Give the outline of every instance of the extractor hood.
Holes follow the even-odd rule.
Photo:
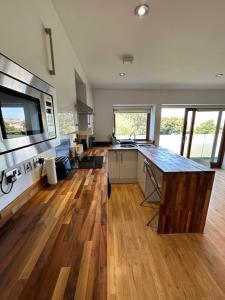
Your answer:
[[[78,113],[79,114],[94,114],[94,113],[93,109],[81,101],[77,100],[77,102],[75,106]]]

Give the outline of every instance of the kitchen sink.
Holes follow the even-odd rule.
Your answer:
[[[123,148],[132,148],[136,146],[133,144],[120,144],[120,147]]]
[[[137,146],[145,148],[150,148],[155,146],[151,144],[150,144],[140,144]]]

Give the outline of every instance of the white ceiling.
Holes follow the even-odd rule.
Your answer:
[[[146,1],[150,7],[150,14],[141,20],[134,16],[134,7],[142,1],[133,0],[52,0],[76,52],[93,87],[108,88],[134,88],[138,89],[163,88],[206,88],[225,89],[225,77],[216,79],[215,74],[220,73],[225,73],[225,0],[156,0]],[[130,65],[123,65],[120,57],[124,54],[134,54],[134,63]],[[118,72],[124,72],[128,75],[122,78],[118,76]]]

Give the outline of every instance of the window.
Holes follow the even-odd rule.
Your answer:
[[[220,167],[223,159],[224,150],[225,146],[223,141],[225,140],[225,111],[223,107],[211,106],[202,107],[204,106],[196,107],[175,107],[163,107],[161,113],[161,117],[160,138],[159,145],[185,157],[190,158],[202,164],[211,165],[211,167]]]
[[[180,150],[182,138],[183,125],[184,121],[185,108],[179,108],[171,107],[173,108],[164,107],[166,108],[163,107],[161,111],[161,117],[160,136],[159,145],[172,151],[178,154],[180,154]]]
[[[140,111],[140,110],[135,111],[121,110],[114,110],[114,117],[115,135],[117,139],[129,139],[131,134],[135,133],[135,136],[137,140],[149,140],[150,115],[150,112],[145,110]]]

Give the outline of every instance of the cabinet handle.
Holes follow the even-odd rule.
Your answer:
[[[146,167],[144,162],[143,167],[143,171],[145,174],[146,170]]]
[[[54,54],[53,49],[52,35],[52,32],[51,28],[45,28],[45,32],[49,37],[50,48],[51,60],[52,67],[49,71],[50,75],[54,75],[56,74],[55,71]]]
[[[121,150],[121,162],[123,162],[123,154]]]

